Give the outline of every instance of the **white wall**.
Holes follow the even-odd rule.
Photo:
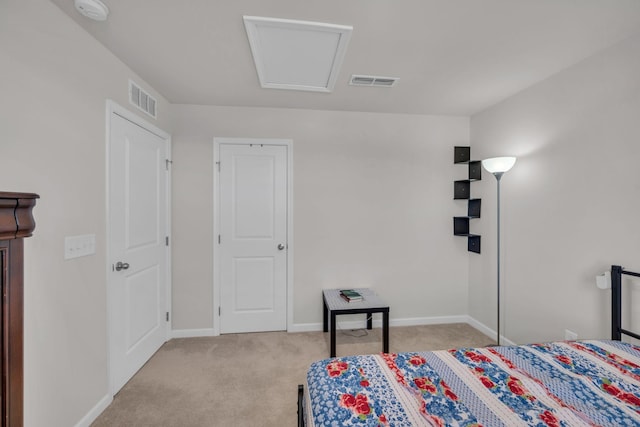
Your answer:
[[[472,148],[478,158],[508,155],[518,156],[516,166],[502,178],[503,281],[505,314],[504,335],[517,343],[562,339],[567,328],[578,333],[580,338],[608,338],[610,334],[610,291],[600,291],[595,286],[595,275],[617,264],[640,269],[640,229],[637,224],[640,207],[640,62],[640,37],[635,37],[586,60],[473,117],[471,121]],[[486,173],[479,186],[483,199],[483,216],[473,228],[483,235],[483,254],[470,260],[469,315],[495,328],[496,179]]]
[[[468,261],[465,239],[452,236],[452,216],[466,212],[463,204],[452,199],[453,178],[463,178],[467,169],[453,165],[453,145],[468,145],[468,118],[255,108],[234,108],[174,105],[173,162],[173,329],[194,329],[211,328],[213,324],[212,289],[213,229],[213,137],[256,137],[289,138],[293,140],[294,218],[294,322],[297,326],[322,322],[321,288],[371,286],[390,303],[392,320],[466,314]]]
[[[105,205],[105,99],[110,98],[128,108],[127,87],[129,77],[144,85],[134,73],[50,2],[45,0],[3,0],[0,4],[0,163],[1,190],[35,192],[41,196],[34,210],[36,228],[34,236],[25,240],[25,399],[24,414],[26,427],[72,427],[107,395]],[[64,235],[96,233],[97,255],[67,261],[63,259]],[[156,124],[170,132],[167,120],[168,103],[157,94],[160,119]]]
[[[468,314],[487,325],[494,324],[495,181],[488,175],[472,190],[483,198],[483,217],[471,226],[483,236],[483,254],[467,254],[465,239],[452,236],[452,216],[464,213],[465,203],[452,200],[453,179],[464,177],[466,168],[452,164],[453,146],[469,144],[469,120],[465,118],[271,109],[171,106],[154,91],[159,103],[159,127],[173,133],[174,152],[173,187],[173,329],[204,329],[213,327],[212,286],[213,229],[213,136],[291,138],[294,142],[295,325],[316,324],[321,321],[320,290],[326,287],[371,285],[390,302],[393,320]],[[107,396],[105,238],[105,99],[110,98],[127,107],[127,78],[145,84],[128,68],[47,0],[7,0],[0,2],[0,56],[2,60],[0,87],[0,175],[2,190],[36,192],[42,196],[35,209],[36,233],[26,241],[25,320],[25,426],[73,426]],[[574,67],[471,119],[474,158],[514,153],[519,163],[503,180],[505,272],[506,336],[518,342],[561,338],[565,327],[587,337],[608,335],[608,293],[596,290],[592,278],[613,263],[633,266],[639,257],[637,227],[633,226],[639,203],[640,76],[639,38],[621,44]],[[96,233],[97,255],[64,262],[63,236]]]

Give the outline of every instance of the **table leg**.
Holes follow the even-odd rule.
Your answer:
[[[330,357],[336,357],[336,315],[334,311],[331,311],[330,316],[331,314],[331,322],[330,347]]]
[[[368,314],[367,312],[367,329],[370,330],[372,329],[372,322],[373,312],[369,312]]]
[[[383,352],[388,354],[389,350],[389,313],[390,312],[387,311],[383,312]]]
[[[323,332],[328,332],[328,309],[326,301],[324,298],[324,294],[323,297]]]

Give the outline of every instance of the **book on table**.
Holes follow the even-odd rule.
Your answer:
[[[363,300],[363,296],[358,292],[354,290],[350,289],[344,289],[339,291],[342,298],[349,302],[357,301],[361,301]]]

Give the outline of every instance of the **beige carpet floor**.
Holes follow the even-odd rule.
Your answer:
[[[91,426],[98,427],[126,426],[145,427],[238,426],[257,427],[264,426],[283,427],[296,425],[297,397],[297,385],[304,383],[307,368],[312,362],[329,357],[329,335],[321,332],[297,333],[272,332],[268,333],[232,334],[217,337],[174,339],[166,343],[124,387],[115,397],[113,402]],[[437,350],[467,346],[480,347],[493,343],[489,338],[466,324],[390,327],[390,352]],[[337,356],[356,355],[381,352],[381,329],[374,329],[362,336],[363,330],[337,332]]]

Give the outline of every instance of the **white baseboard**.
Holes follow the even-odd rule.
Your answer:
[[[322,323],[305,323],[303,324],[294,324],[289,327],[287,331],[288,332],[292,333],[301,332],[309,332],[322,331],[323,327]]]
[[[202,329],[179,329],[171,331],[171,338],[182,338],[203,337],[207,337],[216,336],[215,332],[213,328],[206,328]]]
[[[390,326],[408,326],[431,325],[441,324],[460,323],[467,323],[467,315],[457,315],[455,316],[442,316],[434,317],[416,318],[394,319],[390,319]]]
[[[496,331],[488,327],[482,323],[470,316],[466,316],[468,324],[489,337],[495,340],[497,336]],[[516,343],[508,339],[503,335],[501,333],[501,345],[516,345]]]
[[[111,395],[107,394],[74,426],[77,427],[89,427],[106,408],[110,405],[114,398]]]
[[[482,333],[495,340],[496,336],[496,331],[473,318],[467,315],[456,315],[452,316],[423,317],[409,318],[390,319],[389,323],[391,327],[398,326],[412,326],[441,324],[460,323],[464,323],[468,324]],[[171,331],[171,338],[211,337],[216,335],[213,328],[204,328],[202,329],[180,329]],[[323,324],[319,322],[317,323],[306,323],[294,324],[286,331],[291,333],[302,332],[314,332],[323,330]],[[339,321],[338,319],[337,324],[338,329],[359,329],[365,326],[365,320],[355,320]],[[501,342],[507,345],[517,345],[502,334]],[[379,318],[373,320],[373,327],[382,327],[382,320]],[[380,317],[380,313],[375,316]]]
[[[390,319],[389,326],[409,326],[428,325],[458,323],[466,323],[485,335],[495,340],[496,338],[496,331],[492,329],[470,316],[466,315],[455,315],[453,316],[425,317],[417,318],[410,318]],[[322,331],[323,327],[322,323],[305,323],[303,324],[294,324],[287,332],[307,332]],[[364,321],[353,321],[351,320],[342,322],[337,320],[337,329],[359,329],[365,326]],[[501,335],[501,345],[517,345],[514,342]],[[374,327],[382,327],[382,319],[374,319],[373,324]]]
[[[388,324],[392,327],[397,326],[411,326],[456,323],[468,323],[468,316],[464,315],[456,316],[425,317],[417,318],[410,318],[390,319]],[[306,332],[323,331],[323,323],[305,323],[303,324],[294,324],[289,328],[288,332]],[[337,329],[359,329],[365,327],[366,325],[364,320],[354,320],[344,321],[336,320]],[[373,320],[373,327],[382,327],[382,320],[378,318]],[[380,314],[376,314],[376,317],[380,317]]]
[[[495,339],[496,335],[496,331],[488,327],[474,318],[470,316],[467,316],[467,320],[466,323],[486,335],[492,338],[493,339]]]

